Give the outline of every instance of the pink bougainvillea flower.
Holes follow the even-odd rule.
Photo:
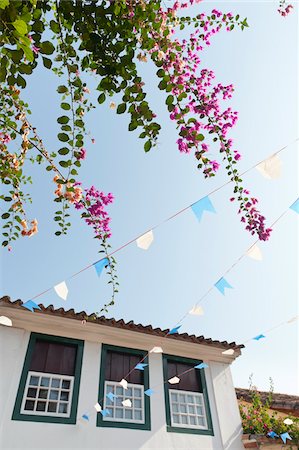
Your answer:
[[[34,45],[33,44],[31,48],[34,54],[38,55],[38,54],[40,50],[40,48]]]

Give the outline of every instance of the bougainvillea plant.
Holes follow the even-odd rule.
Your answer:
[[[276,440],[280,440],[280,435],[287,432],[292,438],[292,444],[298,446],[299,442],[299,418],[291,416],[291,415],[287,417],[294,423],[285,425],[284,421],[286,417],[280,415],[275,411],[271,410],[271,406],[273,399],[273,383],[270,378],[270,389],[266,399],[263,400],[261,395],[252,382],[252,377],[251,375],[249,388],[250,396],[250,403],[240,400],[239,407],[242,420],[243,432],[252,435],[262,435],[266,436],[273,431],[277,436]]]
[[[115,270],[115,260],[109,256],[110,218],[106,208],[113,200],[112,194],[106,194],[93,187],[83,187],[78,179],[80,167],[86,155],[86,148],[94,142],[85,126],[86,113],[95,107],[89,99],[90,91],[81,74],[91,74],[98,79],[97,100],[100,105],[108,100],[118,115],[127,112],[130,119],[128,131],[139,130],[139,137],[145,140],[144,149],[148,153],[156,144],[161,127],[147,100],[144,83],[139,73],[139,65],[151,59],[157,69],[158,88],[165,93],[165,101],[171,120],[175,122],[178,130],[177,146],[180,152],[193,154],[198,168],[206,178],[214,177],[223,163],[232,184],[234,194],[229,200],[238,202],[237,210],[248,231],[262,240],[268,240],[271,230],[265,226],[265,218],[257,209],[257,199],[243,186],[237,167],[240,155],[228,133],[237,121],[237,113],[224,103],[232,97],[234,89],[232,85],[226,86],[217,81],[213,72],[202,66],[201,55],[211,43],[214,35],[222,30],[230,32],[237,27],[243,29],[248,26],[247,21],[229,12],[223,13],[214,9],[209,15],[199,12],[199,0],[190,0],[184,3],[176,2],[169,8],[162,1],[140,0],[43,0],[0,0],[0,110],[0,124],[1,180],[4,186],[3,201],[3,246],[9,247],[20,236],[33,236],[38,230],[37,220],[26,216],[26,203],[32,201],[23,186],[32,182],[28,168],[28,161],[44,166],[52,174],[54,201],[58,204],[54,219],[59,227],[55,235],[65,234],[70,224],[70,207],[76,208],[86,223],[92,227],[109,262],[108,268],[113,288],[112,303],[118,285]],[[57,138],[58,147],[47,149],[29,117],[31,113],[28,105],[22,99],[22,93],[36,67],[42,65],[47,70],[51,70],[58,76],[57,91],[60,95],[61,113],[57,119],[60,129]],[[175,32],[186,27],[190,30],[189,39],[178,39]],[[210,158],[209,149],[218,150],[218,158]],[[194,6],[192,16],[184,15],[185,8]],[[116,93],[123,99],[117,104],[110,98]]]

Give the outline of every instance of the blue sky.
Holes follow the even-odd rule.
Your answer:
[[[106,192],[113,192],[116,200],[110,209],[112,220],[112,247],[117,248],[213,190],[227,180],[224,168],[214,179],[205,180],[197,170],[193,155],[181,155],[176,148],[177,131],[168,118],[164,94],[157,89],[157,81],[151,62],[141,65],[149,98],[162,126],[159,145],[148,154],[143,153],[143,143],[134,132],[128,133],[128,115],[119,116],[104,103],[88,116],[88,127],[96,141],[95,145],[87,144],[88,157],[81,171],[81,180],[85,186],[95,185]],[[204,53],[202,66],[215,70],[217,80],[225,84],[233,83],[236,90],[231,104],[239,113],[240,120],[232,133],[237,148],[243,155],[239,165],[241,173],[297,138],[297,70],[298,40],[297,11],[285,19],[278,15],[275,2],[207,2],[195,6],[192,11],[208,11],[214,7],[248,17],[250,28],[243,31],[223,32],[214,38],[211,47]],[[164,328],[172,327],[250,246],[255,241],[243,228],[236,213],[236,205],[229,202],[231,185],[210,196],[218,214],[206,214],[199,224],[190,209],[154,231],[155,239],[149,250],[143,251],[132,244],[117,254],[117,267],[121,290],[108,315]],[[221,340],[242,342],[298,314],[298,216],[291,210],[275,226],[270,242],[260,244],[264,258],[261,263],[245,257],[226,277],[234,288],[224,297],[214,288],[203,302],[204,316],[186,318],[180,331]],[[28,215],[39,220],[39,234],[32,238],[18,240],[11,253],[2,251],[2,293],[24,301],[67,278],[84,267],[99,259],[97,240],[93,239],[91,230],[73,213],[71,230],[66,237],[58,238],[53,235],[55,231],[52,175],[27,163],[35,181],[30,190],[34,200]],[[249,374],[254,373],[254,382],[261,390],[269,387],[268,377],[273,377],[276,392],[298,393],[298,330],[296,322],[277,329],[258,342],[249,342],[241,357],[231,366],[236,387],[247,387]],[[270,224],[298,198],[297,149],[294,143],[281,153],[283,176],[277,180],[266,180],[255,169],[244,175],[244,183],[260,201],[260,208]],[[58,149],[56,118],[59,114],[56,87],[60,82],[50,73],[39,70],[32,76],[24,97],[31,103],[32,119],[50,151]],[[65,303],[52,291],[38,298],[41,303],[91,312],[99,310],[108,299],[110,292],[105,274],[99,280],[93,268],[68,281],[69,297]],[[92,78],[89,86],[95,86]]]

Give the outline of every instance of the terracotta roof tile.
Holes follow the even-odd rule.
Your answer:
[[[145,326],[141,324],[136,324],[132,321],[125,323],[123,319],[117,321],[113,318],[108,319],[104,316],[97,317],[94,313],[89,315],[84,311],[76,313],[73,309],[66,310],[61,307],[56,310],[52,304],[46,307],[42,304],[38,304],[42,311],[36,310],[34,314],[46,314],[58,316],[81,321],[82,319],[86,318],[86,320],[96,324],[133,331],[164,337],[171,330],[167,329],[163,330],[160,328],[154,328],[150,325]],[[194,343],[211,345],[222,349],[226,349],[230,348],[235,349],[239,349],[244,348],[244,345],[238,345],[234,342],[230,343],[226,341],[221,342],[217,340],[207,339],[202,336],[189,335],[188,333],[178,334],[167,335],[168,339],[182,340]],[[21,308],[23,304],[22,300],[11,301],[9,296],[0,297],[0,305],[16,308]]]

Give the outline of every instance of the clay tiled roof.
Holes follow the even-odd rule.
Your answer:
[[[289,414],[299,417],[299,396],[287,395],[288,394],[272,393],[272,401],[270,409],[275,410]],[[251,403],[251,395],[249,389],[236,388],[236,394],[238,399],[247,402]],[[262,401],[266,400],[269,394],[269,392],[259,391]]]
[[[62,308],[55,309],[53,305],[46,307],[42,304],[38,304],[42,311],[35,310],[35,314],[40,314],[53,315],[81,321],[85,319],[96,324],[133,331],[156,336],[165,337],[170,330],[168,329],[163,330],[160,328],[154,328],[150,325],[145,326],[140,324],[136,324],[132,321],[126,322],[123,320],[117,320],[113,318],[109,319],[103,316],[99,317],[95,314],[87,315],[86,311],[82,311],[77,313],[72,309],[66,310]],[[168,335],[167,338],[205,345],[209,345],[223,349],[239,349],[244,348],[244,345],[238,345],[234,342],[229,343],[226,341],[222,341],[214,340],[200,336],[190,335],[186,333],[177,334]],[[23,302],[20,299],[12,302],[8,296],[5,296],[0,299],[0,306],[6,306],[20,309],[21,307],[24,311],[28,311],[22,307]]]

